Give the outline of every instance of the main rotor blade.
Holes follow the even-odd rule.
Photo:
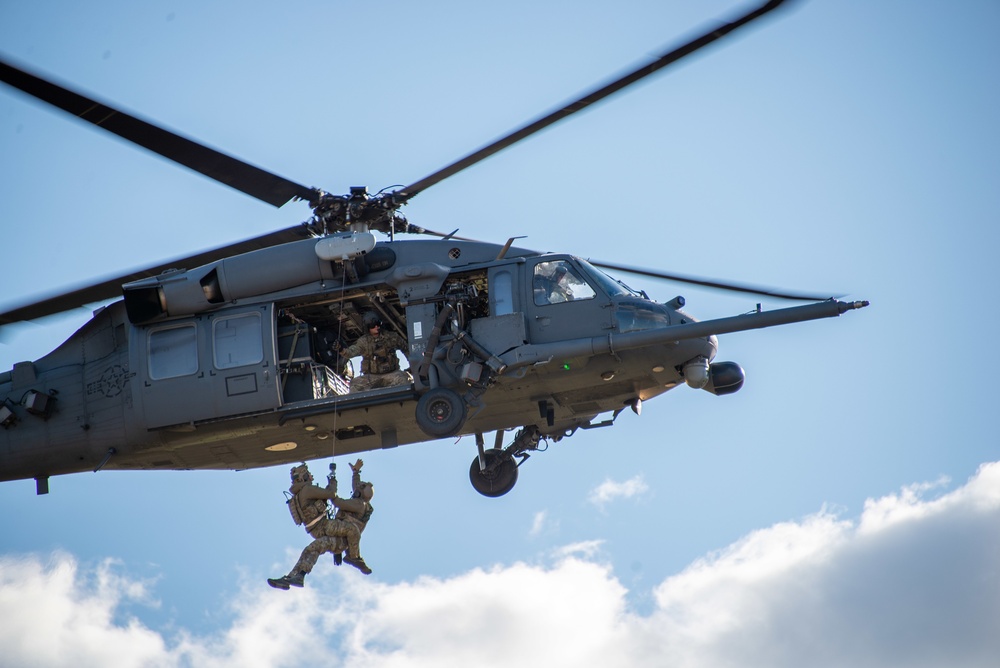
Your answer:
[[[13,323],[37,319],[94,303],[120,297],[122,284],[157,275],[170,268],[194,268],[221,259],[235,255],[307,238],[312,236],[303,224],[288,228],[183,258],[177,259],[110,279],[5,311],[0,313],[0,327]]]
[[[28,72],[0,59],[0,80],[36,98],[129,141],[244,193],[275,206],[281,206],[297,196],[308,201],[319,195],[316,190],[301,185],[104,104]]]
[[[801,293],[778,291],[771,288],[719,281],[714,279],[701,278],[677,274],[670,274],[654,270],[615,264],[592,260],[587,260],[591,264],[600,268],[678,282],[702,286],[716,289],[753,294],[794,301],[824,301],[835,297],[831,295],[817,295]]]
[[[569,116],[586,108],[723,37],[783,4],[786,0],[770,0],[763,5],[732,22],[725,23],[693,40],[664,54],[655,60],[589,93],[557,110],[514,131],[509,134],[397,192],[396,196],[406,201],[433,185],[481,161]]]

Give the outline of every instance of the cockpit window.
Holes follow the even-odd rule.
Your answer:
[[[580,264],[585,271],[611,296],[625,296],[644,297],[643,294],[630,288],[619,280],[617,280],[585,261],[579,260]]]
[[[590,285],[583,279],[569,262],[561,260],[536,263],[533,275],[533,293],[534,304],[538,306],[564,302],[591,299],[595,297],[596,293]]]
[[[671,324],[668,312],[662,305],[653,302],[643,303],[630,303],[618,303],[616,311],[616,316],[618,331],[622,333],[667,327]]]

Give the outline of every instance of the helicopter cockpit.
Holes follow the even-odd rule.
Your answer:
[[[593,299],[596,295],[594,289],[584,280],[580,276],[577,270],[566,260],[543,261],[535,265],[533,272],[533,301],[535,306],[541,306],[571,301]]]
[[[679,310],[685,303],[684,297],[679,296],[664,304],[651,300],[645,292],[633,289],[620,280],[612,277],[584,260],[578,260],[580,267],[612,297],[615,313],[615,332],[625,333],[666,327],[679,322],[693,322],[695,319]]]

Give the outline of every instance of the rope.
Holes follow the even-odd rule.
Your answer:
[[[342,281],[340,288],[340,312],[338,316],[338,327],[336,340],[338,348],[335,352],[335,359],[338,367],[334,371],[337,375],[343,379],[342,373],[343,367],[340,352],[344,313],[343,308],[343,300],[346,292],[347,274],[346,259],[344,268],[343,266]],[[339,403],[339,394],[335,404],[331,445],[331,460],[336,456],[337,425],[339,416],[339,412],[336,408],[336,404]]]

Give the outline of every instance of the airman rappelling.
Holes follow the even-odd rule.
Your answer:
[[[303,551],[298,561],[288,574],[280,578],[268,579],[268,584],[275,588],[286,590],[291,586],[303,587],[305,575],[311,572],[320,555],[326,552],[332,553],[337,564],[342,561],[357,568],[366,575],[372,572],[360,555],[360,537],[373,511],[370,501],[373,495],[373,488],[371,482],[362,482],[359,475],[364,462],[360,458],[352,466],[352,499],[343,499],[337,496],[337,482],[335,476],[335,465],[331,463],[331,471],[326,488],[313,484],[313,477],[305,463],[291,469],[292,484],[289,490],[290,497],[287,503],[293,519],[297,525],[303,525],[313,540]],[[328,502],[338,509],[336,516],[331,518],[328,513]],[[346,548],[347,556],[341,557]]]

